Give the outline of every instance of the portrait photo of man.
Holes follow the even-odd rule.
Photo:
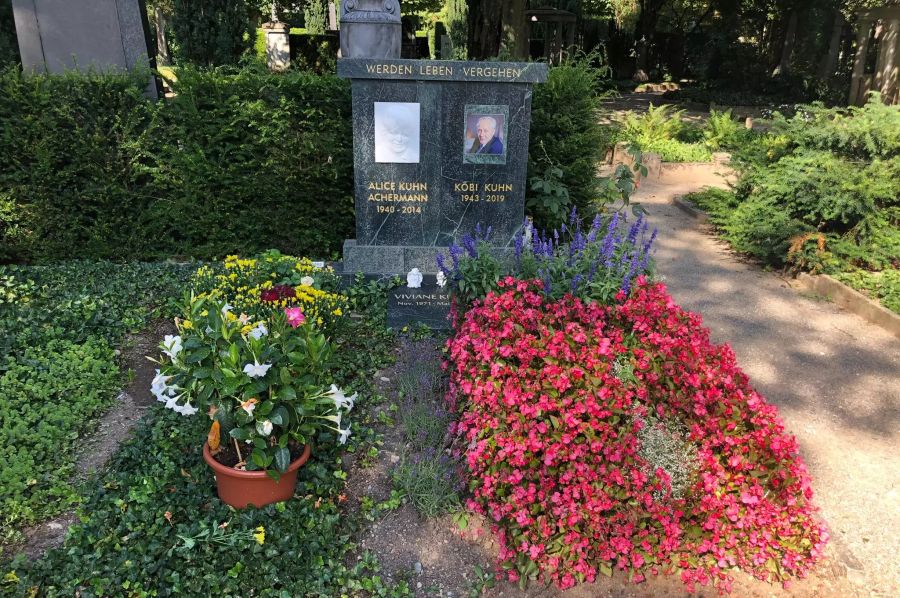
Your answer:
[[[508,108],[503,106],[466,105],[466,127],[464,145],[464,162],[470,163],[497,164],[506,164],[506,155]]]
[[[498,124],[497,119],[491,116],[484,116],[478,119],[476,126],[476,141],[469,151],[471,153],[497,155],[503,154],[503,144],[497,135]]]

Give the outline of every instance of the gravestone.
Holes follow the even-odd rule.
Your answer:
[[[25,72],[45,72],[58,73],[73,69],[125,70],[146,69],[153,65],[150,60],[151,50],[147,19],[141,2],[136,0],[13,0],[12,5],[22,63]],[[155,78],[150,77],[146,93],[155,98],[157,94]]]
[[[532,86],[547,79],[547,64],[537,63],[407,60],[384,55],[385,37],[372,34],[378,42],[375,56],[338,59],[337,75],[351,80],[352,93],[356,238],[344,241],[343,272],[381,277],[398,275],[406,278],[406,285],[390,292],[388,299],[388,323],[395,327],[419,321],[434,328],[446,328],[450,294],[437,283],[437,254],[447,254],[449,246],[480,225],[492,229],[491,241],[500,252],[511,246],[524,218]],[[342,19],[342,50],[345,34]]]
[[[532,84],[546,79],[547,65],[539,63],[524,63],[372,59],[340,59],[337,73],[352,80],[356,225],[356,239],[344,243],[344,271],[372,274],[405,274],[413,268],[436,273],[436,255],[479,225],[492,227],[492,238],[501,246],[510,244],[524,219],[524,210]]]

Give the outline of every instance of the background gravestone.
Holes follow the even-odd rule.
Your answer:
[[[131,70],[150,67],[151,49],[148,45],[149,36],[145,8],[140,0],[11,0],[23,68],[27,71],[59,73],[73,69],[85,70],[94,69],[104,71],[111,69]],[[157,93],[155,80],[151,77],[146,92],[155,98]]]

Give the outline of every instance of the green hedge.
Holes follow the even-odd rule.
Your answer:
[[[613,129],[600,124],[598,115],[603,97],[599,90],[605,71],[591,65],[592,55],[571,61],[550,69],[547,82],[534,86],[528,170],[528,177],[543,175],[549,166],[557,166],[564,172],[560,182],[568,189],[570,199],[583,217],[590,217],[597,209],[597,200],[601,194],[597,169],[607,150],[613,143]],[[551,227],[560,224],[552,221],[538,223]]]
[[[349,85],[336,77],[293,73],[274,76],[260,69],[202,71],[179,69],[175,99],[153,103],[141,95],[144,79],[110,75],[24,77],[12,68],[0,74],[0,175],[0,260],[54,259],[71,257],[152,259],[173,256],[214,257],[236,252],[250,253],[273,247],[296,254],[322,255],[336,250],[353,231],[352,156]]]
[[[212,70],[178,69],[174,98],[153,103],[142,95],[146,77],[101,74],[25,77],[13,68],[0,72],[0,203],[0,261],[45,261],[63,258],[152,259],[186,256],[209,259],[232,253],[255,253],[273,247],[290,254],[328,257],[339,252],[343,239],[354,236],[352,129],[349,83],[334,76],[295,72],[274,75],[258,65],[237,69],[229,67]],[[590,215],[598,196],[596,169],[607,142],[607,130],[597,124],[599,71],[582,61],[551,69],[548,83],[535,86],[529,176],[542,175],[550,163],[563,169],[562,180],[582,215]]]

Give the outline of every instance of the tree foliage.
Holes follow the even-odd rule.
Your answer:
[[[178,56],[184,61],[203,66],[212,66],[236,64],[243,53],[249,49],[252,42],[250,14],[247,3],[242,0],[174,0],[172,18],[172,28],[176,39]]]

